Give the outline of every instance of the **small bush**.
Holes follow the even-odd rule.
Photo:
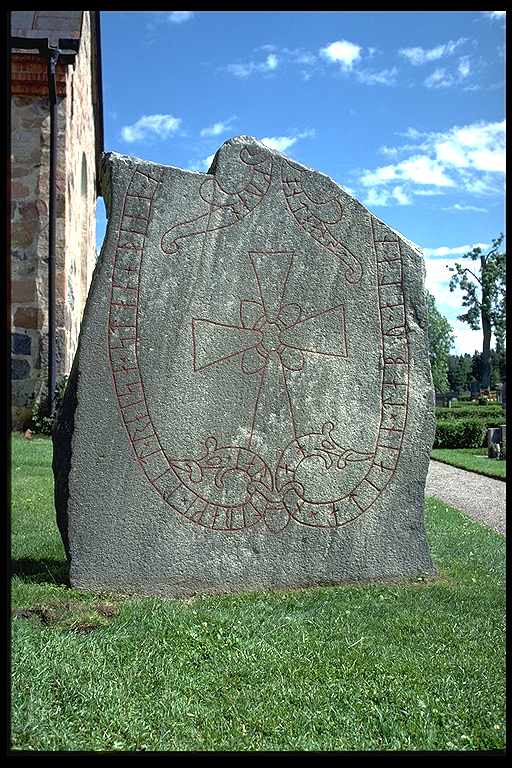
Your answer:
[[[55,392],[55,412],[53,416],[49,416],[49,405],[46,397],[39,401],[35,401],[32,410],[32,416],[30,426],[33,433],[51,436],[55,420],[55,416],[61,406],[67,382],[67,377],[65,376],[60,378],[56,385]]]
[[[485,438],[485,429],[480,421],[475,419],[459,420],[446,420],[437,422],[434,444],[433,448],[476,448],[481,447]]]
[[[489,401],[489,398],[485,396],[480,396],[478,399],[478,405],[480,406],[484,406],[488,405]]]

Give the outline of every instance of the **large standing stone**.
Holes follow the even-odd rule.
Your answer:
[[[434,574],[424,531],[424,488],[434,431],[433,396],[427,343],[423,261],[419,252],[327,177],[291,161],[248,137],[237,137],[222,145],[208,174],[193,173],[113,154],[104,157],[103,190],[108,210],[108,229],[87,302],[76,358],[55,437],[56,502],[60,527],[71,559],[71,583],[78,587],[176,595],[327,584],[358,580],[408,578]]]

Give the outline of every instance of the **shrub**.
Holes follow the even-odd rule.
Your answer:
[[[437,422],[434,444],[433,448],[476,448],[483,446],[485,438],[485,428],[479,420],[473,419],[461,420],[442,420]]]
[[[483,406],[471,405],[462,405],[451,408],[436,406],[436,418],[440,420],[471,419],[485,420],[494,419],[498,422],[495,426],[498,426],[504,422],[504,413],[501,405],[496,403]]]
[[[32,416],[30,425],[30,429],[36,434],[51,435],[55,421],[55,416],[61,406],[67,382],[67,376],[62,376],[56,384],[55,393],[55,411],[53,416],[49,415],[48,397],[45,397],[38,401],[35,401],[32,410]]]
[[[489,398],[485,396],[480,396],[478,399],[478,405],[480,406],[484,406],[488,405],[489,401]]]

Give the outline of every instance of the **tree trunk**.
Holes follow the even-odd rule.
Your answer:
[[[483,342],[482,357],[481,380],[481,387],[485,389],[490,389],[490,353],[491,331],[491,324],[487,314],[482,311],[481,318],[482,316]]]
[[[486,389],[490,389],[490,348],[492,329],[489,313],[490,307],[490,298],[488,294],[488,286],[485,277],[486,259],[482,254],[481,259],[481,277],[482,281],[481,312],[481,316],[483,336],[482,361],[481,370],[481,388]]]

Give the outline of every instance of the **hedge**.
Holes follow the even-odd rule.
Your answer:
[[[505,422],[505,415],[502,406],[494,404],[495,405],[477,406],[461,406],[453,408],[441,407],[436,407],[436,418],[440,420],[470,419],[471,420],[485,420],[492,418],[497,422],[495,427]]]
[[[486,442],[486,430],[483,426],[482,421],[473,419],[461,420],[441,420],[437,422],[435,438],[433,448],[476,448],[485,446]]]

